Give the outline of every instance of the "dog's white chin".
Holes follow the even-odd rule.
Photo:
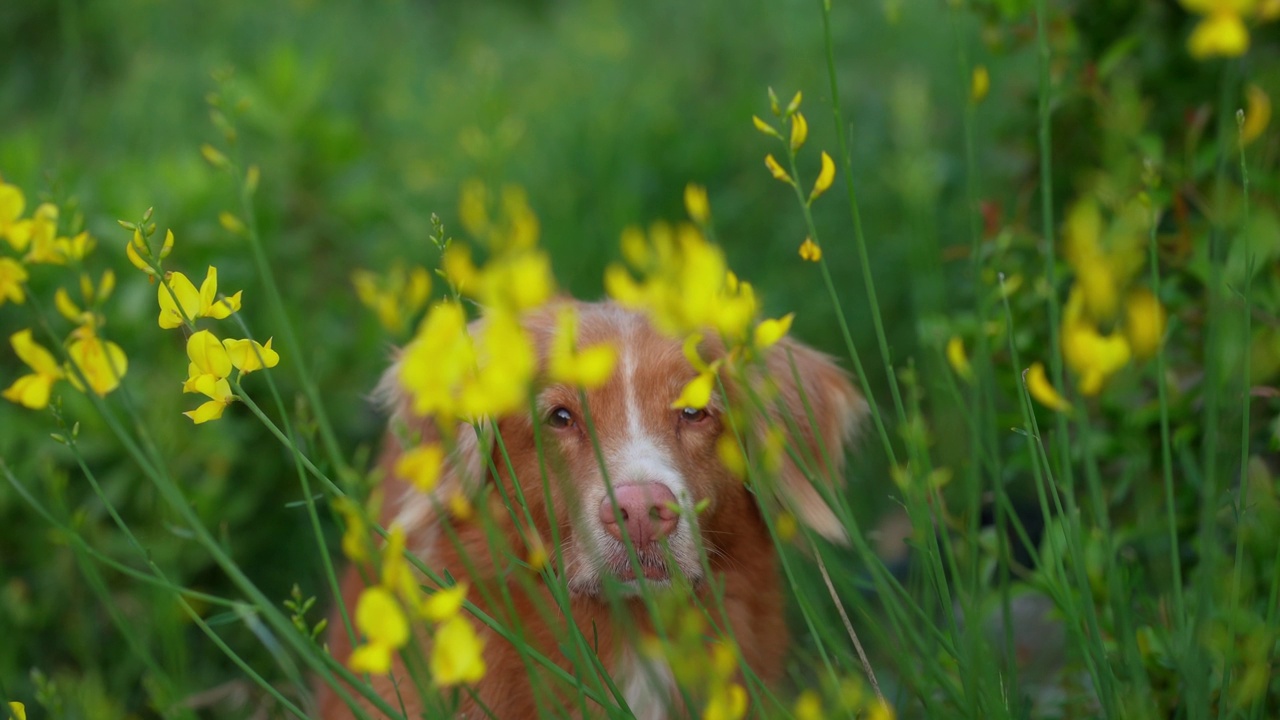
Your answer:
[[[623,554],[608,559],[602,558],[588,572],[579,572],[569,578],[568,587],[571,592],[592,597],[606,597],[610,594],[606,587],[606,583],[624,597],[638,596],[645,592],[663,592],[678,584],[700,585],[701,581],[701,568],[686,569],[676,567],[677,577],[672,576],[670,562],[643,555],[639,557],[641,574],[638,578],[630,558]]]

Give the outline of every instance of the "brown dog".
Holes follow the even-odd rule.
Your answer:
[[[778,679],[788,644],[783,614],[784,596],[774,548],[754,492],[720,463],[716,439],[730,429],[719,396],[704,410],[671,408],[685,384],[696,375],[677,341],[658,333],[642,315],[608,303],[576,304],[581,344],[612,343],[618,360],[609,382],[585,395],[599,448],[592,441],[578,389],[548,384],[536,396],[548,481],[544,488],[531,416],[505,417],[496,425],[507,457],[495,446],[484,447],[469,424],[460,428],[457,448],[436,490],[428,496],[392,475],[402,447],[390,437],[380,463],[386,474],[382,523],[405,527],[408,548],[433,569],[473,586],[469,597],[488,615],[522,625],[526,643],[573,675],[576,671],[566,651],[566,626],[549,591],[539,577],[517,562],[543,541],[554,563],[551,524],[555,523],[564,564],[555,573],[567,588],[568,612],[637,718],[666,718],[681,706],[669,665],[639,653],[635,640],[653,626],[649,611],[635,590],[645,583],[659,595],[676,580],[702,595],[714,581],[723,586],[723,610],[715,620],[730,625],[742,659],[765,683]],[[803,427],[785,440],[804,457],[831,457],[833,468],[818,463],[814,477],[840,478],[845,444],[865,411],[865,402],[830,358],[786,338],[768,350],[765,365],[779,392],[770,411],[778,427]],[[486,676],[474,687],[475,695],[496,718],[535,718],[539,702],[556,717],[580,715],[582,707],[571,692],[536,694],[529,663],[511,644],[473,617],[473,624],[485,643]],[[796,463],[784,458],[777,487],[783,503],[801,520],[830,539],[843,539],[843,528]],[[431,419],[411,416],[394,366],[383,382],[395,419],[428,441],[439,437]],[[396,708],[402,699],[411,718],[423,711],[399,659],[391,674],[399,679],[398,697],[389,678],[373,678],[376,691]],[[543,364],[556,326],[554,305],[525,320]],[[444,511],[445,501],[460,492],[480,505],[468,520]],[[323,718],[350,718],[350,711],[327,690],[321,700]],[[363,586],[354,568],[343,584],[344,601],[351,607]],[[351,651],[345,633],[334,631],[330,643],[335,658],[345,663]],[[486,509],[507,547],[496,551],[480,521]],[[493,607],[482,602],[479,585],[510,599]],[[486,716],[464,695],[459,716]],[[529,514],[503,503],[521,490]],[[624,530],[635,552],[634,564],[623,542]],[[811,409],[820,440],[808,425]],[[725,379],[730,396],[743,393]],[[720,352],[708,342],[703,356]]]

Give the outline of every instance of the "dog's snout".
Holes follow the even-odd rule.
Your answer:
[[[607,532],[616,539],[622,540],[622,529],[619,523],[619,517],[625,526],[627,535],[634,546],[643,546],[666,537],[676,530],[679,520],[676,499],[671,490],[659,483],[621,485],[613,489],[617,505],[617,513],[607,496],[602,500],[599,510],[599,517]]]

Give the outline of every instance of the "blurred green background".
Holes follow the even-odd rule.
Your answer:
[[[269,596],[283,600],[296,582],[306,595],[325,595],[290,458],[241,407],[222,421],[194,429],[178,414],[193,404],[178,391],[186,361],[180,336],[156,327],[155,289],[126,262],[119,218],[136,220],[148,206],[178,240],[169,265],[199,279],[214,262],[223,292],[244,289],[244,317],[257,336],[276,335],[287,403],[300,396],[287,365],[306,361],[318,380],[343,445],[357,459],[376,445],[383,421],[367,400],[394,342],[354,297],[349,275],[356,266],[382,271],[397,261],[433,266],[436,254],[427,239],[434,211],[457,236],[457,188],[471,178],[526,187],[563,289],[581,298],[596,298],[624,226],[683,217],[682,190],[691,181],[708,187],[718,236],[735,271],[758,287],[770,316],[796,310],[795,336],[839,356],[846,354],[816,268],[796,257],[805,227],[790,190],[769,177],[762,160],[778,147],[751,128],[751,114],[768,116],[767,86],[785,99],[802,89],[812,132],[800,166],[811,182],[820,148],[836,154],[819,0],[450,2],[265,0],[261,2],[9,0],[0,6],[0,173],[38,199],[75,204],[101,245],[96,257],[121,277],[105,331],[129,353],[128,393],[208,524]],[[979,290],[965,272],[969,232],[962,123],[970,80],[959,68],[960,46],[991,70],[992,93],[975,111],[973,149],[981,167],[980,193],[1000,222],[1023,228],[1035,197],[1035,64],[1023,2],[980,3],[977,14],[951,14],[943,2],[836,2],[832,30],[862,218],[894,362],[934,363],[959,314],[927,317],[918,308],[971,307]],[[148,716],[142,666],[120,642],[66,543],[7,484],[0,482],[0,691],[18,699],[60,694],[67,717]],[[66,417],[83,421],[82,445],[110,495],[163,568],[187,586],[223,593],[226,583],[81,400],[66,392]],[[0,403],[0,455],[32,493],[112,556],[133,563],[131,552],[60,446],[47,440],[51,418]],[[239,108],[235,155],[263,171],[256,207],[267,247],[304,347],[280,346],[244,241],[219,226],[219,212],[239,212],[232,182],[201,159],[201,144],[225,145],[205,98],[216,91]],[[235,684],[239,675],[164,595],[103,570],[114,601],[193,697]],[[1162,72],[1198,78],[1181,53],[1182,14],[1170,4],[1121,1],[1085,14],[1085,37],[1055,31],[1054,44],[1095,54],[1140,20],[1154,28],[1141,50]],[[814,212],[843,304],[878,397],[884,397],[885,372],[877,361],[842,175]],[[1095,122],[1086,106],[1067,104],[1059,197],[1072,193],[1073,171],[1098,151],[1079,137]],[[883,459],[870,439],[854,462],[852,491],[878,507],[888,492]],[[253,659],[268,657],[251,624],[215,617],[230,642]],[[0,307],[0,337],[32,324],[25,308]],[[34,268],[32,286],[47,299],[60,279],[55,268]],[[23,371],[7,346],[0,354],[0,386]],[[924,268],[938,280],[913,297],[911,280]],[[1070,58],[1056,73],[1080,71]]]

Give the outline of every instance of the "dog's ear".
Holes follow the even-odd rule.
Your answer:
[[[826,538],[835,542],[848,542],[847,534],[843,525],[811,482],[810,477],[837,492],[842,487],[846,450],[867,412],[867,403],[850,382],[848,375],[828,356],[785,337],[765,353],[767,378],[778,387],[776,397],[768,405],[767,416],[756,419],[758,437],[763,437],[770,425],[783,431],[787,444],[803,462],[803,468],[784,450],[778,487],[782,501],[798,519]]]
[[[395,463],[404,452],[418,445],[442,442],[441,432],[434,418],[413,413],[412,401],[400,380],[404,358],[400,355],[384,373],[374,393],[374,398],[389,414],[389,428],[384,444],[381,466],[386,479],[405,481],[395,477]],[[444,466],[436,486],[429,495],[438,503],[446,503],[455,495],[459,494],[468,499],[473,499],[484,483],[487,473],[485,459],[489,449],[470,423],[458,422],[451,451],[444,461]]]

